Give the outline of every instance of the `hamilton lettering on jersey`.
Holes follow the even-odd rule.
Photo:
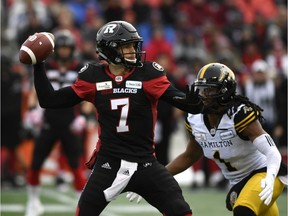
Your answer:
[[[212,142],[205,142],[203,141],[198,143],[200,144],[202,148],[216,148],[229,147],[233,145],[232,141],[230,140],[222,140],[224,141]]]
[[[136,94],[137,93],[137,89],[131,88],[114,88],[113,91],[113,93],[117,93],[115,94],[119,93],[123,93]]]

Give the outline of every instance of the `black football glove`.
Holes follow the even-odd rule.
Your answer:
[[[181,103],[186,105],[188,110],[186,111],[192,114],[197,114],[202,112],[203,108],[203,102],[199,96],[199,90],[198,88],[195,92],[193,84],[191,87],[188,85],[186,85],[186,90],[185,97],[182,97],[176,96],[172,99],[174,100]]]

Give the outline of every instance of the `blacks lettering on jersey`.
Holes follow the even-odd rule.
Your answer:
[[[155,159],[154,155],[154,127],[157,115],[157,102],[159,98],[169,86],[170,84],[163,70],[159,70],[150,63],[146,62],[143,67],[135,68],[129,73],[121,77],[115,76],[108,71],[107,66],[103,65],[90,65],[80,72],[77,82],[72,87],[78,96],[93,103],[97,110],[98,119],[100,127],[100,131],[99,135],[101,142],[101,148],[100,153],[134,162],[147,162]]]
[[[137,94],[137,89],[125,88],[116,88],[114,89],[113,90],[113,94],[130,93],[128,94]]]

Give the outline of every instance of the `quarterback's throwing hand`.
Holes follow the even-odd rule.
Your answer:
[[[275,177],[271,175],[269,175],[265,177],[267,178],[262,179],[260,184],[261,188],[263,188],[259,195],[261,200],[263,201],[264,199],[264,204],[268,206],[269,205],[271,201],[273,196],[273,192],[274,186]]]
[[[137,204],[139,204],[142,199],[142,197],[136,193],[132,192],[127,192],[126,198],[128,198],[130,202],[133,202],[136,197],[137,199]]]

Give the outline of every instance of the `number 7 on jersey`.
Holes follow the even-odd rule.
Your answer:
[[[122,132],[126,132],[129,131],[129,128],[127,124],[127,120],[129,108],[129,98],[123,98],[119,99],[112,99],[111,102],[111,109],[114,110],[118,110],[120,107],[121,111],[121,112],[118,126],[116,128],[118,133]]]

